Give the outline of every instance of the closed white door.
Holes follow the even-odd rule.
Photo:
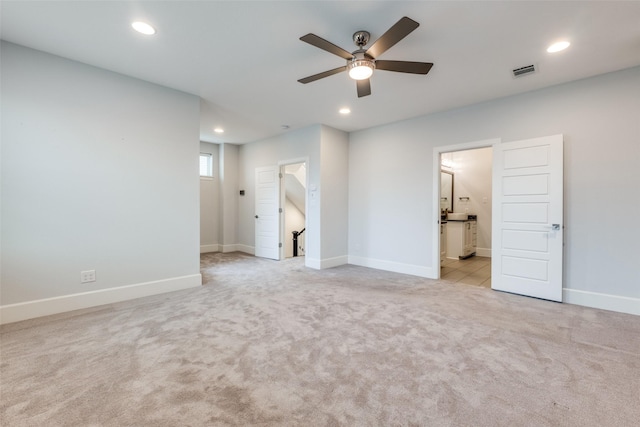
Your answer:
[[[492,289],[555,301],[562,301],[563,251],[563,139],[562,134],[546,137],[493,145],[493,185],[492,258]]]
[[[256,168],[255,175],[255,256],[279,260],[279,171],[277,166],[264,167]]]

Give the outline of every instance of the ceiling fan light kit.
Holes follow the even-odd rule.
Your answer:
[[[362,80],[367,79],[371,77],[375,68],[375,63],[373,60],[364,58],[362,59],[357,59],[355,58],[348,63],[348,70],[349,77],[355,80]]]
[[[432,63],[400,61],[376,60],[380,55],[404,38],[420,25],[408,17],[403,17],[378,39],[373,44],[369,49],[365,50],[364,46],[370,41],[370,33],[366,31],[358,31],[353,34],[353,40],[358,49],[351,53],[337,46],[318,36],[311,33],[301,37],[300,40],[347,60],[346,66],[340,67],[297,80],[304,84],[312,82],[347,70],[349,77],[356,80],[358,97],[366,96],[371,94],[370,79],[375,69],[413,74],[419,74],[426,75],[434,64]]]

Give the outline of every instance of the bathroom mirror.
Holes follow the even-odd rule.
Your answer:
[[[442,213],[446,208],[449,212],[453,212],[453,184],[454,176],[452,172],[441,170],[441,180],[440,203],[440,208]]]

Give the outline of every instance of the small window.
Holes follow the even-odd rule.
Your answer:
[[[212,155],[208,153],[200,153],[200,163],[199,161],[200,169],[200,176],[212,177],[213,176],[212,169]]]

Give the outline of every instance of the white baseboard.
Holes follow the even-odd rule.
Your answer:
[[[200,253],[204,253],[219,252],[220,250],[220,245],[216,244],[210,244],[208,245],[201,245],[200,248]]]
[[[348,264],[348,258],[345,254],[344,256],[335,257],[331,258],[323,259],[320,262],[320,268],[323,269],[336,267],[342,265],[344,265]]]
[[[350,264],[388,271],[428,278],[437,279],[437,278],[434,274],[433,268],[389,261],[362,257],[348,256],[348,263]]]
[[[238,245],[236,244],[232,244],[230,245],[219,245],[220,249],[221,252],[226,253],[234,252],[238,251]]]
[[[317,259],[311,258],[307,255],[305,255],[305,266],[311,268],[319,270],[321,269],[322,264],[321,260]]]
[[[234,245],[235,249],[236,247],[235,251],[238,251],[252,255],[255,255],[255,248],[252,246],[245,245],[241,244]]]
[[[563,302],[566,303],[619,312],[629,314],[640,315],[640,298],[626,297],[565,288],[563,288]]]
[[[55,314],[98,306],[153,295],[202,286],[202,274],[194,274],[188,276],[184,276],[118,287],[68,295],[7,305],[0,306],[0,324],[10,323]]]
[[[319,259],[311,258],[307,255],[305,255],[305,266],[311,268],[319,270],[324,269],[336,267],[342,265],[348,264],[348,256],[333,257],[335,258]]]
[[[486,257],[491,257],[491,248],[476,248],[476,254],[477,256]]]

